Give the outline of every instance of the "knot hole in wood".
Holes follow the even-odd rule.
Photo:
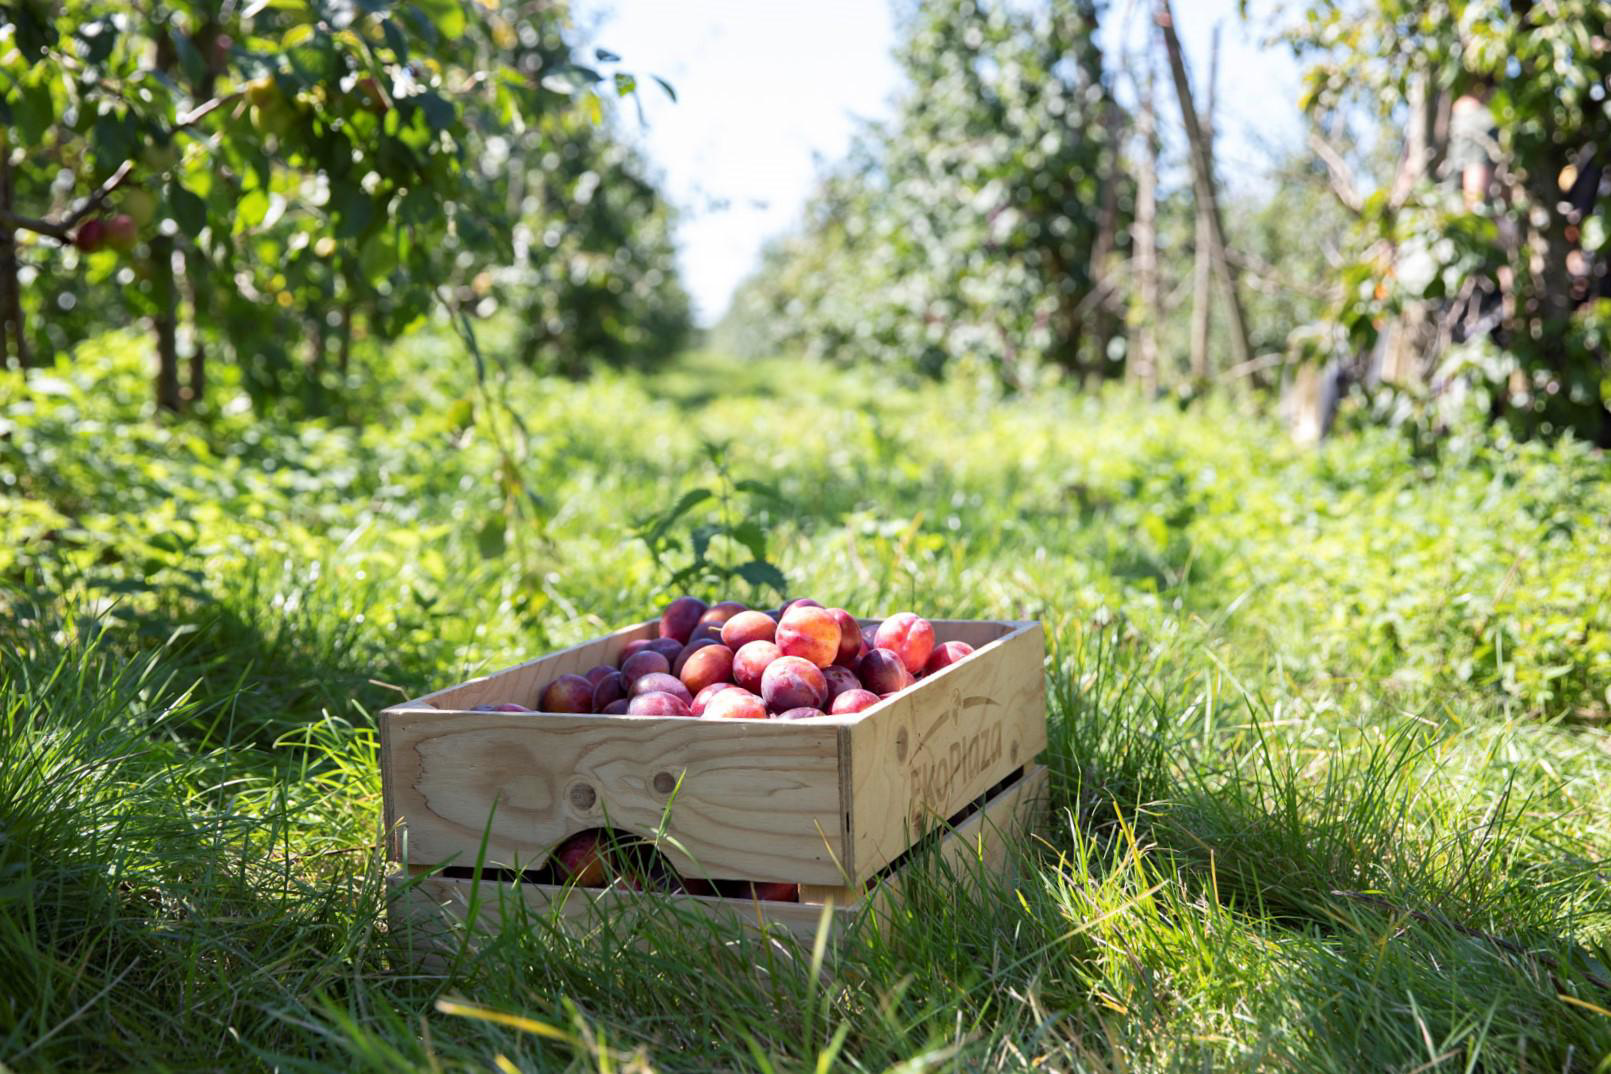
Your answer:
[[[662,771],[653,775],[652,784],[655,791],[664,795],[669,795],[674,789],[676,785],[676,779],[670,772]]]
[[[585,812],[591,810],[597,802],[597,793],[594,787],[584,782],[575,783],[570,789],[568,795],[570,803],[577,809]]]

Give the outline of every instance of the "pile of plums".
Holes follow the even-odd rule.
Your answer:
[[[740,719],[794,719],[858,713],[971,653],[972,647],[959,641],[936,645],[932,624],[912,612],[901,612],[865,630],[850,613],[805,598],[793,600],[774,611],[754,610],[731,600],[709,606],[695,597],[680,597],[663,609],[658,638],[634,640],[624,648],[618,667],[600,665],[583,675],[567,674],[546,684],[537,711]],[[494,711],[527,711],[520,705],[482,706]]]

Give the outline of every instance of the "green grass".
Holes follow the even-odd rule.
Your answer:
[[[351,406],[359,427],[250,412],[221,381],[214,414],[173,426],[146,417],[141,354],[112,338],[28,388],[0,379],[0,1062],[10,1069],[550,1070],[984,1070],[1611,1071],[1611,570],[1611,491],[1606,460],[1581,448],[1498,445],[1428,465],[1384,432],[1364,432],[1309,452],[1224,403],[1184,412],[1115,394],[1000,400],[966,385],[917,385],[783,361],[743,365],[700,354],[656,375],[608,375],[580,384],[507,375],[485,392],[452,342],[426,336],[387,356]],[[736,937],[668,909],[627,937],[608,924],[580,940],[518,914],[483,948],[438,976],[407,967],[385,925],[373,711],[390,701],[641,619],[664,595],[634,523],[714,476],[704,440],[733,477],[772,484],[734,505],[761,524],[794,590],[857,609],[1041,618],[1054,645],[1047,666],[1054,810],[1017,852],[1017,884],[919,860],[901,913],[826,951]]]

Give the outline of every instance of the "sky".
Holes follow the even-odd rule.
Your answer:
[[[895,21],[890,0],[578,0],[574,10],[591,41],[621,55],[623,69],[664,77],[677,91],[674,103],[647,81],[641,93],[644,123],[626,105],[620,125],[646,152],[680,215],[680,264],[702,324],[719,319],[738,283],[755,269],[763,242],[795,225],[821,167],[843,156],[861,122],[889,117],[903,83],[893,59]],[[1175,15],[1195,87],[1204,85],[1214,23],[1222,23],[1219,91],[1220,171],[1231,184],[1255,184],[1270,163],[1269,147],[1296,144],[1300,137],[1297,70],[1284,48],[1262,45],[1266,23],[1256,3],[1250,24],[1237,18],[1237,0],[1174,0]],[[1113,64],[1126,48],[1137,55],[1150,29],[1145,0],[1112,0],[1103,27],[1104,44]],[[1164,106],[1162,124],[1179,125],[1169,117],[1172,103]],[[1169,84],[1160,60],[1160,91]]]

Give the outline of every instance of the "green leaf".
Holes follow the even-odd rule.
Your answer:
[[[742,479],[734,482],[734,489],[768,498],[780,502],[785,501],[782,494],[774,485],[753,479]]]
[[[282,35],[280,43],[281,48],[288,50],[303,45],[314,38],[316,31],[314,24],[310,23],[301,23],[293,26]]]
[[[738,566],[734,573],[747,582],[756,587],[770,587],[781,597],[787,595],[787,580],[780,570],[771,563],[761,560],[754,560]]]
[[[174,218],[180,229],[187,237],[194,238],[207,226],[207,212],[205,203],[196,195],[177,182],[172,182],[168,188],[168,202],[172,209]]]
[[[502,516],[495,516],[487,520],[477,533],[477,545],[480,555],[485,559],[500,558],[506,551],[506,522]]]
[[[677,520],[698,504],[712,498],[712,492],[704,488],[695,488],[685,493],[673,506],[656,518],[645,539],[651,543],[657,543]]]
[[[693,553],[696,560],[701,561],[707,559],[707,553],[711,539],[723,529],[719,525],[711,524],[706,524],[694,528],[690,535]]]
[[[463,5],[457,0],[416,0],[416,8],[423,12],[443,38],[449,41],[455,41],[465,33],[467,26]]]
[[[756,560],[765,560],[767,538],[765,533],[758,524],[751,520],[746,520],[733,527],[728,535],[748,550]]]
[[[663,78],[657,75],[649,76],[658,84],[667,96],[673,103],[677,103],[677,96],[675,91],[671,84]]]

